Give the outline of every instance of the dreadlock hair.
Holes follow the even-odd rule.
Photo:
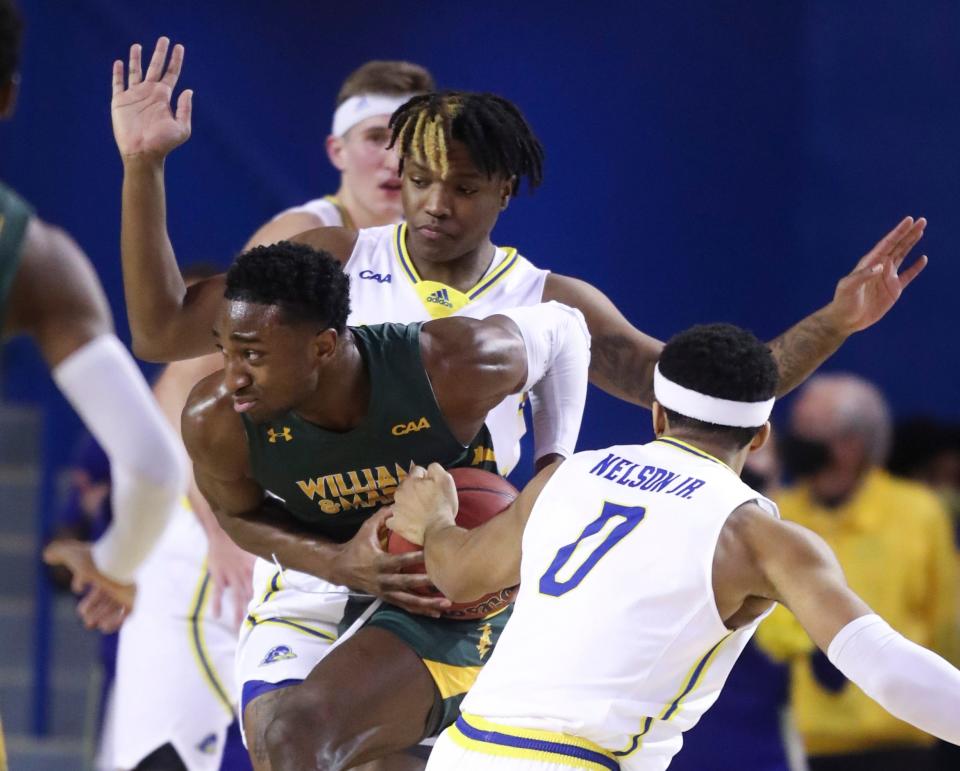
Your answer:
[[[0,84],[6,84],[17,73],[19,62],[23,24],[21,15],[13,0],[0,0]]]
[[[334,328],[339,334],[344,331],[350,309],[349,294],[349,279],[339,262],[327,252],[316,250],[304,244],[282,241],[266,246],[257,246],[239,255],[227,272],[224,298],[232,300],[279,306],[286,320],[292,322],[308,322],[317,324],[323,329]]]
[[[391,116],[389,125],[392,131],[390,147],[398,147],[401,158],[401,171],[404,158],[411,157],[445,177],[449,171],[448,156],[451,140],[464,143],[474,164],[489,177],[497,175],[513,179],[512,195],[518,192],[521,179],[526,177],[529,190],[535,189],[542,182],[543,148],[519,109],[508,100],[494,94],[453,91],[442,91],[412,97]]]
[[[717,398],[747,402],[765,401],[775,395],[778,383],[778,370],[769,347],[748,331],[730,324],[716,323],[691,327],[671,338],[664,348],[659,361],[659,369],[666,378],[686,388]],[[684,416],[662,405],[673,428],[684,428],[705,437],[728,442],[738,449],[747,445],[762,427],[734,427],[718,425]]]

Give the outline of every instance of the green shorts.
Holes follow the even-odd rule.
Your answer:
[[[438,694],[438,704],[431,715],[429,735],[435,735],[454,723],[459,714],[460,704],[486,662],[512,612],[513,604],[496,613],[479,620],[454,620],[416,615],[389,604],[382,604],[365,623],[364,627],[379,627],[396,635],[420,657],[433,678]],[[340,629],[341,634],[351,625],[370,603],[352,600],[348,604]]]

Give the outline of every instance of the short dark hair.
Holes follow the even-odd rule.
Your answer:
[[[392,96],[400,96],[427,92],[436,89],[434,78],[428,70],[420,65],[406,61],[372,60],[365,63],[351,73],[344,81],[337,96],[336,104],[337,108],[350,97],[365,94],[376,94]]]
[[[338,260],[325,251],[318,251],[304,244],[281,241],[270,245],[254,247],[238,256],[226,274],[224,298],[280,307],[286,319],[293,322],[310,322],[319,324],[324,329],[331,328],[343,333],[350,310],[349,279]]]
[[[730,400],[749,402],[765,401],[775,395],[778,384],[778,371],[770,348],[748,331],[730,324],[716,323],[691,327],[671,338],[664,348],[659,361],[659,368],[663,376],[683,387],[714,397]],[[672,427],[688,429],[700,434],[730,442],[739,448],[748,444],[762,427],[736,427],[724,426],[691,418],[664,407]]]
[[[512,102],[495,94],[454,91],[442,91],[413,97],[398,109],[390,118],[392,133],[390,147],[397,146],[401,157],[401,172],[404,157],[414,157],[442,174],[446,173],[448,148],[452,139],[465,144],[472,160],[479,170],[489,177],[496,175],[514,179],[512,193],[517,194],[522,179],[526,178],[529,190],[535,189],[542,182],[544,154],[541,144],[521,112]]]
[[[23,25],[22,16],[13,0],[0,0],[0,84],[5,84],[18,72],[19,64]]]

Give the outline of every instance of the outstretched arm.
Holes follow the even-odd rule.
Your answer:
[[[470,601],[485,594],[515,585],[520,582],[521,542],[526,523],[539,494],[560,465],[559,461],[548,466],[535,476],[508,508],[479,527],[468,531],[455,525],[458,504],[456,488],[452,476],[438,464],[431,464],[428,470],[415,466],[398,488],[391,510],[393,515],[386,523],[389,528],[413,543],[423,545],[428,575],[443,594],[454,602]]]
[[[896,302],[905,288],[925,267],[927,260],[923,255],[902,273],[898,272],[906,256],[922,235],[926,220],[907,217],[860,260],[852,272],[838,282],[833,301],[793,326],[770,343],[780,374],[779,397],[797,386],[838,349],[848,336],[877,322]],[[649,407],[653,398],[653,370],[664,344],[634,327],[602,292],[583,281],[551,273],[545,285],[544,300],[555,300],[578,308],[585,316],[592,340],[590,381],[618,398]]]
[[[842,345],[848,336],[871,326],[882,318],[895,304],[904,290],[926,266],[928,260],[924,254],[902,273],[898,272],[906,257],[922,236],[927,223],[924,218],[906,217],[859,261],[852,272],[838,282],[832,302],[792,327],[770,343],[780,374],[778,396],[783,396],[801,383]]]
[[[936,654],[904,638],[878,616],[847,586],[841,567],[826,542],[803,527],[772,518],[753,504],[747,504],[732,515],[724,531],[744,548],[738,573],[748,577],[750,595],[774,599],[787,606],[830,661],[848,678],[893,715],[947,741],[960,745],[960,672]],[[715,590],[720,598],[725,588],[717,586],[717,566],[715,562]]]

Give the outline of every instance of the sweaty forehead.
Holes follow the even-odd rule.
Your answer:
[[[283,325],[283,318],[282,309],[278,306],[225,298],[222,303],[218,317],[214,328],[216,333],[222,338],[235,335],[263,337],[272,333],[279,327]]]

